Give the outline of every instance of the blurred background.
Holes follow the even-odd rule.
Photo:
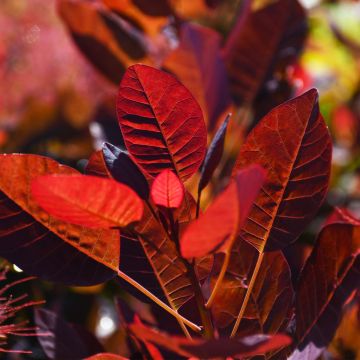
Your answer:
[[[126,68],[132,64],[140,62],[172,72],[192,91],[202,107],[209,131],[209,140],[228,112],[233,113],[223,161],[204,197],[204,206],[227,182],[231,167],[244,137],[266,112],[276,105],[313,87],[319,90],[321,111],[329,127],[334,144],[331,188],[325,205],[303,237],[286,252],[295,279],[321,225],[334,207],[342,207],[360,218],[360,1],[340,1],[302,0],[294,7],[295,0],[288,10],[278,11],[275,7],[284,0],[179,0],[165,1],[115,0],[0,0],[0,150],[5,153],[16,152],[41,154],[77,168],[82,171],[92,153],[106,141],[119,145],[123,143],[116,119],[115,106],[117,87]],[[34,280],[11,290],[20,294],[25,292],[35,299],[46,299],[46,307],[61,314],[67,321],[85,326],[111,351],[125,353],[122,332],[118,328],[119,321],[113,299],[118,296],[129,301],[129,296],[114,283],[87,288],[70,288]],[[350,308],[329,350],[334,357],[352,359],[360,358],[360,326],[358,309]],[[17,338],[10,341],[12,349],[33,349],[33,355],[7,354],[7,358],[47,358],[35,338]],[[15,265],[9,264],[8,280],[17,280],[24,276]],[[249,64],[260,58],[265,61],[257,66],[267,67],[260,76]],[[32,316],[30,311],[24,311],[23,317]],[[271,31],[263,30],[268,21]],[[145,309],[132,299],[131,304]]]

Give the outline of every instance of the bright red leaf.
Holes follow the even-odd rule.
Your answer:
[[[51,159],[42,156],[18,154],[10,154],[8,155],[0,155],[0,199],[0,217],[2,218],[0,232],[0,255],[17,265],[29,274],[35,275],[47,280],[61,282],[73,285],[91,285],[105,281],[115,276],[119,263],[119,236],[118,231],[101,229],[97,230],[86,228],[60,221],[39,207],[31,195],[31,182],[37,177],[48,174],[77,175],[78,171],[62,165]]]
[[[152,185],[151,190],[151,195],[153,200],[155,204],[168,208],[178,208],[181,204],[184,198],[184,186],[176,175],[170,170],[164,170],[156,177]]]
[[[141,219],[143,211],[143,207],[142,202],[135,192],[125,185],[119,183],[111,179],[106,179],[92,176],[76,175],[68,176],[64,175],[53,176],[49,175],[34,179],[32,186],[32,192],[34,197],[41,206],[47,211],[61,220],[91,228],[102,228],[125,227],[129,224]]]
[[[117,101],[118,119],[127,149],[141,167],[154,177],[165,169],[171,169],[183,182],[194,174],[202,163],[206,149],[206,131],[202,113],[198,104],[189,91],[174,77],[162,71],[143,65],[134,65],[127,70],[120,85]]]
[[[254,165],[239,172],[224,191],[218,196],[203,215],[197,220],[191,223],[186,229],[180,241],[181,253],[185,258],[200,257],[217,250],[227,241],[236,236],[244,222],[265,179],[265,173],[261,167]]]

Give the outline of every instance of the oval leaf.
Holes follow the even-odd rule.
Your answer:
[[[10,155],[0,155],[0,199],[0,216],[2,220],[0,228],[0,255],[22,268],[26,273],[38,276],[45,280],[56,281],[78,286],[91,285],[105,281],[115,276],[119,263],[119,235],[117,230],[94,230],[63,222],[56,219],[39,207],[31,195],[30,185],[33,179],[39,176],[49,174],[79,174],[76,170],[63,166],[51,159],[34,155],[12,154]]]
[[[206,130],[201,109],[191,93],[172,76],[166,73],[144,65],[134,65],[129,68],[124,76],[120,86],[117,102],[118,119],[127,149],[141,167],[152,176],[157,176],[163,169],[171,169],[183,182],[194,174],[201,164],[205,155],[206,145]]]
[[[152,185],[151,191],[151,195],[153,200],[156,205],[162,206],[168,208],[178,208],[181,204],[184,198],[184,186],[176,175],[170,170],[164,170],[156,177]]]
[[[142,202],[135,192],[128,187],[113,180],[93,176],[75,175],[70,176],[62,175],[53,176],[49,175],[34,179],[32,186],[32,193],[34,197],[44,209],[61,220],[91,228],[102,228],[125,227],[129,224],[141,219],[143,211],[143,207]]]
[[[212,141],[206,154],[204,162],[201,169],[201,175],[198,187],[198,194],[206,187],[210,180],[214,172],[220,161],[223,154],[225,138],[227,128],[231,115],[232,114],[228,114],[226,118],[222,124],[217,131]]]
[[[221,246],[227,241],[232,238],[234,239],[243,224],[264,181],[265,177],[265,173],[261,167],[255,165],[239,172],[229,185],[214,201],[206,212],[197,220],[191,223],[186,229],[184,234],[181,239],[180,243],[181,253],[185,258],[200,257],[217,250]],[[232,246],[233,241],[228,244]]]
[[[241,149],[234,170],[234,175],[237,170],[255,163],[262,165],[268,172],[267,178],[242,230],[242,237],[260,251],[281,249],[294,241],[303,231],[306,226],[314,217],[326,195],[329,181],[331,161],[331,139],[323,119],[319,111],[317,91],[313,89],[301,96],[282,104],[265,116],[249,135]]]
[[[149,195],[149,186],[147,181],[144,175],[134,162],[128,152],[109,143],[105,143],[102,148],[103,154],[103,158],[106,164],[107,169],[113,178],[117,181],[127,185],[131,188],[143,199],[147,199]]]

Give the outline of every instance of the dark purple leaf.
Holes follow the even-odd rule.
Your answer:
[[[85,329],[70,324],[65,321],[55,313],[49,310],[43,309],[35,309],[35,323],[39,328],[38,333],[49,333],[49,336],[38,336],[38,339],[46,355],[51,359],[81,359],[104,351],[103,347],[98,341],[95,336]]]
[[[206,187],[210,180],[214,172],[220,161],[223,154],[225,138],[227,128],[231,115],[232,114],[228,114],[226,118],[217,131],[207,151],[204,162],[201,169],[201,175],[198,187],[198,194]]]
[[[146,200],[149,195],[149,186],[147,181],[144,175],[132,159],[130,154],[125,150],[108,143],[104,143],[102,151],[103,151],[103,157],[106,164],[108,170],[112,177],[116,180],[127,185],[135,191],[142,199]]]

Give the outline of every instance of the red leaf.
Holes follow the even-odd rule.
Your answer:
[[[101,1],[73,0],[58,0],[58,10],[62,19],[68,27],[71,34],[76,44],[93,65],[111,81],[115,84],[119,83],[126,67],[137,61],[146,61],[147,56],[144,46],[146,39],[143,33],[139,31],[129,22],[121,18],[121,17],[104,6]]]
[[[248,136],[240,151],[234,170],[234,175],[237,170],[255,163],[262,165],[268,172],[267,178],[242,230],[242,237],[260,251],[281,249],[294,241],[303,232],[305,227],[314,217],[326,195],[329,181],[331,160],[331,141],[327,128],[319,111],[317,90],[311,90],[303,95],[281,105],[270,112],[262,120]]]
[[[144,65],[134,65],[128,69],[121,82],[117,102],[118,119],[127,149],[141,167],[147,171],[150,175],[155,176],[165,169],[171,169],[183,182],[196,172],[203,160],[206,148],[206,131],[200,107],[189,91],[172,76],[166,73]]]
[[[198,187],[198,194],[206,187],[210,180],[214,172],[220,161],[223,154],[225,138],[227,128],[231,115],[229,114],[219,128],[216,133],[207,151],[204,162],[201,169],[201,175]]]
[[[265,87],[266,82],[272,83],[269,93],[279,90],[279,76],[286,76],[286,67],[295,60],[304,43],[306,32],[306,17],[303,9],[296,0],[279,0],[257,7],[254,1],[246,0],[241,13],[225,44],[224,53],[225,62],[227,66],[234,98],[239,103],[251,103]],[[282,97],[282,101],[287,99]]]
[[[360,220],[355,218],[354,215],[348,210],[349,209],[336,207],[334,210],[326,220],[324,226],[329,225],[335,223],[345,223],[355,225],[360,225]]]
[[[235,356],[247,357],[248,356],[260,355],[287,345],[291,343],[291,340],[288,336],[279,334],[271,336],[269,335],[255,335],[243,338],[235,339],[213,339],[209,340],[203,339],[196,339],[190,340],[184,337],[172,336],[153,330],[143,325],[130,325],[130,329],[137,337],[143,341],[149,341],[153,343],[178,354],[186,357],[193,356],[209,359],[222,357]]]
[[[105,163],[105,161],[103,157],[103,154],[101,150],[98,150],[93,153],[90,157],[85,169],[85,174],[90,175],[102,177],[110,177],[110,175]]]
[[[315,247],[306,264],[300,277],[296,299],[296,323],[297,349],[290,359],[304,359],[304,354],[308,354],[308,359],[316,359],[332,339],[341,318],[343,306],[351,295],[353,291],[358,289],[360,285],[360,227],[349,224],[333,224],[325,227],[321,232]]]
[[[164,170],[156,177],[152,185],[151,190],[151,195],[153,200],[155,204],[168,208],[178,208],[181,204],[184,198],[184,186],[176,175],[170,170]]]
[[[238,334],[260,333],[275,334],[279,332],[286,332],[288,325],[293,313],[293,303],[294,293],[292,285],[290,269],[286,260],[281,251],[274,251],[265,253],[258,275],[257,280],[252,290],[252,294],[244,315],[244,320],[239,329]],[[243,241],[235,244],[232,250],[232,256],[227,273],[215,298],[212,308],[212,312],[214,320],[217,326],[221,328],[227,327],[234,323],[238,315],[255,266],[258,255],[258,251],[248,243]]]
[[[86,358],[83,360],[129,360],[129,359],[115,354],[109,353],[100,353]]]
[[[231,103],[231,98],[226,70],[224,62],[222,58],[221,49],[222,40],[220,35],[212,29],[185,21],[181,26],[179,44],[177,48],[168,55],[163,64],[163,68],[176,75],[183,84],[190,89],[192,93],[199,103],[203,111],[207,123],[208,131],[212,131],[216,125],[219,117]]]
[[[181,253],[185,258],[200,257],[217,250],[228,241],[237,235],[251,208],[265,179],[265,174],[262,168],[255,165],[239,172],[224,191],[217,197],[206,212],[197,220],[191,223],[186,229],[184,234],[181,239],[180,243]]]
[[[75,175],[70,176],[62,175],[55,176],[49,175],[34,179],[32,186],[32,192],[34,197],[44,209],[61,220],[91,228],[101,228],[124,227],[131,223],[141,219],[143,211],[143,207],[142,202],[135,192],[128,187],[113,180],[93,176]]]
[[[49,174],[79,174],[73,169],[61,165],[49,158],[33,155],[11,154],[13,155],[0,155],[0,171],[2,175],[0,179],[0,216],[2,220],[0,230],[0,255],[21,267],[26,272],[40,277],[47,280],[64,282],[73,285],[91,285],[105,281],[114,276],[118,268],[119,260],[119,235],[117,230],[92,230],[60,221],[43,211],[32,198],[30,186],[33,179],[39,176]]]

